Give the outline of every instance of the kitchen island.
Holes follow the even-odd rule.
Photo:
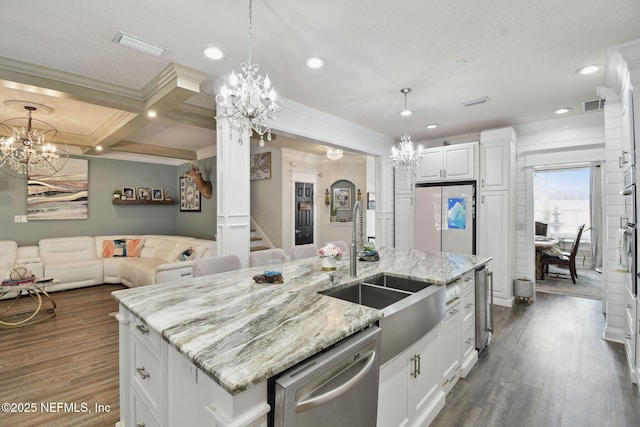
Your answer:
[[[257,284],[251,277],[262,273],[262,268],[253,268],[169,283],[117,291],[112,295],[120,303],[120,374],[121,416],[126,425],[135,425],[148,414],[152,418],[146,425],[171,425],[182,421],[195,425],[264,425],[269,407],[266,403],[267,379],[276,375],[362,329],[377,322],[382,316],[382,311],[319,294],[328,289],[348,285],[383,273],[444,286],[486,262],[491,258],[456,254],[391,249],[380,250],[380,262],[358,262],[358,278],[349,277],[349,259],[338,261],[338,269],[330,274],[321,270],[321,259],[316,257],[283,263],[284,284]]]

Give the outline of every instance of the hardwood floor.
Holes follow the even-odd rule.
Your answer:
[[[110,296],[111,291],[124,288],[119,285],[104,285],[50,294],[57,304],[56,316],[39,324],[13,329],[0,329],[0,403],[9,402],[18,405],[35,403],[35,413],[7,413],[0,410],[0,426],[113,426],[119,419],[118,342],[118,325],[116,319],[108,314],[118,311],[117,303]],[[109,411],[95,411],[95,404],[109,406]],[[0,311],[4,308],[9,301],[0,301]]]
[[[599,301],[573,297],[539,293],[531,305],[517,304],[511,309],[495,307],[495,334],[492,342],[468,377],[459,381],[448,397],[446,406],[432,424],[437,427],[466,426],[581,426],[640,426],[640,398],[636,388],[629,381],[623,345],[605,341],[601,338],[604,322]],[[51,294],[58,305],[57,316],[41,324],[15,329],[0,329],[0,402],[37,403],[36,413],[0,413],[0,426],[113,426],[119,419],[118,362],[118,324],[110,314],[118,309],[109,293],[122,286],[104,285]],[[90,412],[65,412],[62,406],[58,412],[44,412],[40,405],[57,402],[78,405],[77,411],[82,411],[81,403],[86,403]],[[94,404],[109,405],[109,412],[96,412]],[[8,301],[0,301],[0,308]]]
[[[604,316],[601,312],[601,301],[538,292],[536,302],[530,304],[517,304],[511,309],[495,306],[495,332],[491,345],[480,355],[478,363],[467,378],[460,380],[447,398],[447,404],[431,425],[435,427],[464,426],[530,426],[534,427],[569,426],[623,427],[640,425],[640,397],[636,387],[630,382],[623,345],[603,340]]]

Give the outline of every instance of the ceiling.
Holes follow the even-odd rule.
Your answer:
[[[556,118],[553,109],[570,106],[569,115],[592,114],[582,112],[582,101],[596,99],[596,88],[604,84],[605,69],[584,77],[576,73],[577,68],[592,64],[605,65],[607,47],[640,38],[640,2],[636,0],[605,2],[598,0],[540,0],[534,1],[488,0],[484,2],[419,0],[318,0],[311,2],[288,0],[255,0],[253,7],[253,62],[268,74],[279,95],[395,138],[407,130],[415,141],[431,141],[488,129]],[[86,154],[133,153],[187,160],[215,151],[214,89],[232,69],[237,70],[248,54],[248,0],[192,0],[185,2],[162,0],[58,1],[32,0],[28,1],[4,1],[0,7],[0,122],[23,114],[20,107],[2,104],[7,100],[20,100],[52,106],[54,113],[36,112],[34,116],[51,124],[65,134],[68,142]],[[155,57],[112,42],[120,30],[167,48],[161,56]],[[321,154],[325,147],[279,136],[275,143]],[[399,115],[405,104],[400,88],[411,87],[407,107],[415,112],[406,122]],[[303,64],[309,55],[325,58],[325,67],[313,71]],[[211,45],[221,49],[225,58],[216,61],[206,58],[201,51]],[[460,103],[485,96],[489,102],[467,108]],[[158,110],[158,117],[150,120],[145,114],[148,109]],[[438,123],[437,129],[426,129],[428,123]],[[106,148],[100,153],[94,151],[97,144]]]

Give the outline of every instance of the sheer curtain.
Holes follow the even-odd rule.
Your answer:
[[[602,169],[599,162],[590,163],[590,205],[591,227],[591,269],[602,269],[602,241],[603,237],[602,228]]]

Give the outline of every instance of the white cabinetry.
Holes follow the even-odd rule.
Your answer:
[[[477,159],[476,152],[477,142],[430,148],[423,151],[423,156],[416,170],[416,182],[466,181],[476,179],[476,167]]]
[[[494,303],[509,307],[513,305],[512,279],[515,260],[515,147],[516,136],[515,131],[511,128],[504,128],[481,132],[480,145],[480,184],[478,210],[478,255],[493,257],[494,291]]]
[[[625,351],[629,368],[631,375],[632,381],[637,383],[638,379],[636,374],[638,363],[637,344],[638,332],[637,328],[638,324],[637,315],[637,305],[635,299],[627,286],[625,286],[625,293],[624,297],[625,309],[625,322],[624,341]]]
[[[414,217],[415,213],[414,198],[415,193],[414,178],[413,174],[408,171],[395,170],[395,193],[394,220],[395,226],[394,230],[395,234],[395,241],[394,246],[399,249],[412,249],[414,246]]]
[[[440,353],[440,376],[440,384],[445,394],[447,394],[455,384],[460,377],[460,366],[461,318],[461,300],[457,299],[447,304],[446,316],[442,323],[442,333]]]
[[[120,310],[117,317],[119,322],[120,404],[120,426],[232,426],[267,427],[267,415],[270,409],[267,400],[267,382],[263,381],[236,395],[231,395],[198,368],[194,364],[163,340],[159,334],[120,305]]]
[[[429,425],[445,404],[445,395],[440,386],[438,364],[441,323],[405,351],[381,367],[378,408],[378,426]]]
[[[475,276],[474,272],[469,272],[463,276],[462,280],[461,305],[462,316],[461,335],[461,354],[460,358],[461,364],[461,377],[465,378],[478,359],[478,354],[475,345]]]

